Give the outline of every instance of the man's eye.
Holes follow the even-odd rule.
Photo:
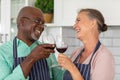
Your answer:
[[[35,23],[42,25],[43,24],[45,23],[40,20],[37,20],[36,18]]]
[[[39,24],[40,21],[39,20],[35,20],[35,23]]]

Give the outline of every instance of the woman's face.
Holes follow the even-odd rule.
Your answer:
[[[77,38],[81,40],[86,39],[88,38],[91,31],[92,22],[91,18],[90,20],[87,14],[87,12],[80,12],[77,17],[76,20],[76,21],[73,28],[74,28],[77,33]]]

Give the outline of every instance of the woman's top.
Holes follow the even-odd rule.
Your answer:
[[[95,55],[94,55],[92,60],[91,63],[91,73],[90,71],[91,80],[114,80],[115,69],[113,68],[115,68],[114,59],[113,55],[112,54],[105,46],[101,44],[101,45],[97,51],[96,51]],[[82,49],[83,51],[83,47],[79,48],[78,48],[75,50],[74,51],[72,54],[72,58],[71,56],[72,61],[74,61],[81,51]],[[92,55],[92,54],[82,63],[83,64],[88,64]]]

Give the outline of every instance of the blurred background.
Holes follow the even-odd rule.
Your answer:
[[[53,34],[54,38],[57,35],[62,35],[65,39],[66,40],[69,47],[65,53],[66,54],[70,56],[70,55],[74,48],[78,47],[82,45],[82,43],[76,39],[76,34],[73,28],[73,25],[78,11],[83,8],[94,8],[100,10],[105,18],[106,24],[108,24],[108,31],[101,33],[100,38],[101,42],[113,53],[115,60],[115,69],[116,67],[115,74],[115,79],[113,80],[120,80],[120,7],[118,7],[120,0],[70,0],[48,0],[0,0],[0,45],[9,40],[14,38],[16,35],[17,31],[16,22],[16,18],[20,9],[25,6],[34,6],[40,8],[42,8],[41,3],[40,5],[39,1],[46,2],[46,3],[47,4],[42,6],[46,6],[43,12],[46,13],[51,14],[51,21],[47,21],[46,19],[47,31],[46,31],[49,35],[49,33]],[[58,53],[56,51],[56,57]],[[46,16],[46,15],[47,14],[43,15]],[[40,38],[39,40],[41,40]]]

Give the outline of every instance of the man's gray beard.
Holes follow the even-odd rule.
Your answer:
[[[38,39],[33,32],[32,34],[31,32],[31,36],[34,40],[38,40]]]

